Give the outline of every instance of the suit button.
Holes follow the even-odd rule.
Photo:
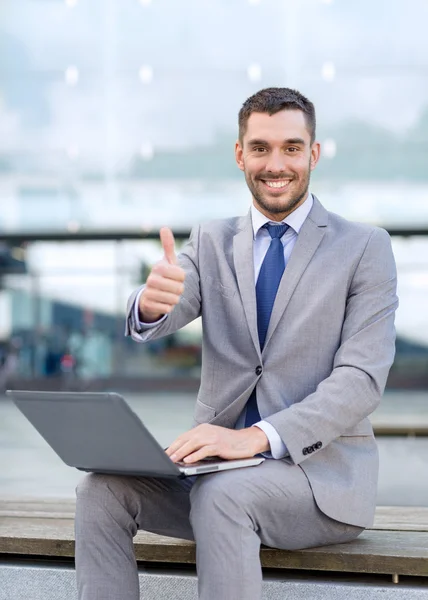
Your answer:
[[[255,372],[257,376],[261,375],[262,371],[263,371],[262,366],[258,365],[255,370]]]
[[[308,454],[308,450],[309,449],[305,448],[303,450],[303,455],[307,455]]]
[[[322,442],[320,441],[318,442],[317,442],[315,446],[317,450],[318,449],[321,449],[322,447]]]
[[[309,454],[313,453],[314,450],[313,447],[308,447],[307,449]]]

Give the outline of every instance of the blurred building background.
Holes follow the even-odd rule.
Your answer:
[[[311,189],[329,209],[349,218],[381,225],[391,231],[399,273],[400,307],[397,316],[397,355],[388,387],[428,389],[428,40],[425,31],[428,20],[428,3],[424,0],[356,1],[316,0],[2,0],[0,12],[0,384],[66,386],[143,387],[149,380],[154,387],[197,386],[200,369],[200,322],[195,322],[172,337],[147,345],[138,345],[123,336],[126,298],[142,282],[151,264],[161,256],[157,235],[160,225],[170,225],[184,241],[192,225],[203,220],[246,213],[251,200],[242,175],[235,165],[233,152],[239,107],[248,96],[264,86],[295,86],[316,104],[323,157],[313,177]]]

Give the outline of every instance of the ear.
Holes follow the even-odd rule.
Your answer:
[[[311,171],[314,170],[320,158],[321,152],[320,142],[315,142],[312,144],[311,151],[311,156],[310,167]]]
[[[237,140],[235,144],[235,156],[236,162],[238,166],[241,171],[245,171],[244,170],[243,149],[239,140]]]

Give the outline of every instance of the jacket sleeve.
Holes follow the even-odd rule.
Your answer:
[[[178,256],[178,262],[185,272],[184,291],[179,302],[169,314],[166,319],[161,320],[158,325],[146,329],[139,333],[137,331],[137,324],[135,318],[135,304],[136,300],[144,286],[141,286],[133,292],[128,300],[127,307],[125,330],[125,335],[130,336],[137,342],[144,342],[162,337],[176,331],[200,316],[201,308],[201,300],[199,276],[198,251],[199,249],[199,233],[200,227],[196,226],[192,231],[188,242]]]
[[[395,334],[394,319],[398,301],[396,294],[396,269],[389,236],[385,230],[376,227],[370,236],[354,275],[348,293],[347,303],[340,344],[335,356],[332,373],[319,384],[317,390],[299,402],[264,419],[277,429],[295,464],[299,464],[356,425],[375,410],[379,403],[385,388],[387,377],[395,355]]]

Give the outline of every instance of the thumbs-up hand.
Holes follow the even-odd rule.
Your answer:
[[[140,319],[144,322],[153,322],[159,319],[165,314],[169,314],[178,303],[184,290],[185,271],[178,265],[175,250],[175,240],[172,232],[169,228],[165,227],[160,230],[160,237],[164,253],[164,258],[154,265],[146,282],[146,286],[140,297],[139,307]]]

